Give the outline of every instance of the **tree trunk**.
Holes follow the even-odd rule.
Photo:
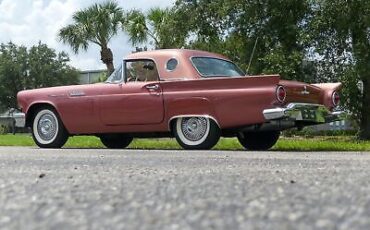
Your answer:
[[[114,72],[113,58],[113,54],[111,50],[107,47],[105,46],[101,48],[101,59],[103,63],[107,66],[108,75],[109,75]]]
[[[370,45],[367,36],[367,27],[364,27],[362,24],[358,23],[352,28],[352,39],[353,43],[354,55],[356,62],[356,68],[358,73],[360,77],[363,82],[363,90],[361,110],[361,116],[359,138],[362,140],[370,140],[370,76],[369,72],[370,66],[370,57],[369,53]]]
[[[362,140],[370,140],[370,79],[363,78],[364,87],[362,101],[361,116],[360,129],[359,138]]]

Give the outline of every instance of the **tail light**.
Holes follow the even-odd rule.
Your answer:
[[[279,102],[283,103],[285,101],[286,97],[286,91],[284,87],[282,86],[278,86],[276,90],[276,97]]]
[[[340,101],[340,96],[335,90],[332,95],[332,102],[334,106],[335,107],[339,105]]]

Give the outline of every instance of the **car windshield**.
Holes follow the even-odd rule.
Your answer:
[[[121,82],[122,78],[122,63],[108,78],[106,81],[106,83],[116,83]]]
[[[193,65],[197,70],[203,77],[222,77],[241,76],[245,76],[245,74],[233,63],[229,61],[221,59],[208,57],[194,57],[190,60],[192,60]]]

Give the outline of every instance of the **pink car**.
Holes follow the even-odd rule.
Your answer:
[[[330,122],[341,119],[344,113],[336,110],[340,99],[338,91],[341,87],[341,83],[311,84],[281,80],[278,75],[246,76],[237,66],[224,56],[203,51],[175,49],[171,50],[159,50],[135,53],[128,56],[105,83],[56,87],[22,91],[18,93],[19,106],[26,115],[26,126],[31,127],[34,141],[41,148],[60,148],[65,144],[69,136],[78,135],[94,135],[99,137],[104,145],[109,148],[126,148],[134,138],[147,137],[174,137],[184,149],[210,149],[217,143],[220,137],[237,137],[240,143],[248,150],[267,150],[276,143],[282,130]]]

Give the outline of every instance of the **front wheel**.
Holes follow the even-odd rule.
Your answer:
[[[32,135],[35,142],[39,147],[44,148],[61,148],[65,144],[69,137],[68,133],[59,117],[57,113],[54,109],[48,108],[42,108],[37,110],[35,114],[36,114],[33,120],[32,127]]]
[[[101,135],[100,138],[101,142],[108,148],[113,149],[121,149],[125,148],[132,142],[133,138],[130,136],[129,136],[122,134],[103,134],[105,135]]]
[[[195,150],[206,150],[210,149],[215,145],[216,145],[220,137],[220,130],[216,123],[212,120],[208,118],[204,117],[181,117],[183,118],[178,118],[174,124],[173,128],[175,136],[177,141],[184,149]]]
[[[248,150],[253,150],[260,151],[267,150],[274,146],[279,138],[280,134],[280,131],[263,131],[261,132],[249,132],[241,133],[238,135],[238,139],[241,145],[242,145]]]

